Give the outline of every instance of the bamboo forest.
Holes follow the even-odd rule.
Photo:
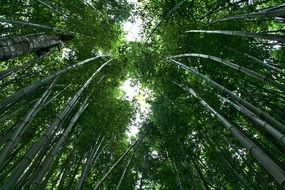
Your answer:
[[[0,0],[0,190],[52,189],[101,190],[280,190],[285,188],[285,0],[9,0]]]

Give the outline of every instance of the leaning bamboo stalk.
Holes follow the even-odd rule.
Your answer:
[[[51,10],[59,14],[59,15],[63,14],[61,12],[53,8],[52,6],[45,2],[41,0],[37,0],[37,1]]]
[[[262,165],[272,176],[279,183],[282,188],[285,188],[285,171],[273,160],[257,145],[252,141],[241,131],[232,124],[213,108],[204,100],[198,96],[198,94],[192,89],[183,85],[181,85],[177,83],[174,83],[183,89],[191,94],[200,101],[201,106],[202,105],[211,113],[223,124],[226,129],[230,131],[235,138],[248,150],[250,154],[258,160]]]
[[[179,67],[188,71],[199,78],[205,81],[211,86],[215,89],[222,93],[226,94],[232,99],[238,102],[251,111],[259,117],[260,117],[263,119],[275,128],[284,134],[285,134],[285,126],[281,123],[275,119],[273,118],[267,113],[254,106],[250,103],[238,96],[223,86],[212,80],[206,76],[202,74],[196,70],[192,67],[189,67],[177,61],[170,58],[168,60],[172,61],[174,63]]]
[[[71,167],[71,164],[74,163],[75,163],[74,158],[74,154],[70,154],[72,155],[68,158],[67,162],[63,168],[63,174],[58,176],[56,181],[60,182],[58,184],[58,189],[63,189],[63,185],[66,178],[68,174]]]
[[[70,66],[68,66],[61,70],[49,76],[48,76],[33,84],[25,87],[19,90],[12,95],[8,97],[0,102],[0,110],[1,110],[12,104],[16,102],[26,95],[32,92],[38,88],[42,86],[50,81],[54,79],[60,75],[70,70],[85,64],[95,60],[102,57],[106,57],[104,56],[97,56],[85,60]]]
[[[39,140],[33,146],[24,157],[22,160],[14,170],[11,175],[6,184],[4,184],[2,188],[6,190],[13,189],[15,185],[19,178],[32,161],[37,154],[42,151],[42,149],[46,144],[49,139],[50,139],[52,134],[60,127],[60,123],[62,123],[63,119],[71,112],[84,90],[88,87],[91,82],[103,68],[113,60],[114,59],[110,59],[99,67],[85,83],[67,104],[66,106],[61,112],[55,119]]]
[[[168,57],[168,58],[172,58],[191,57],[196,57],[208,59],[218,62],[231,68],[241,72],[262,82],[265,82],[273,86],[283,92],[285,92],[285,87],[281,84],[274,81],[267,77],[249,69],[231,62],[227,60],[224,60],[218,57],[204,54],[191,53],[188,53],[184,54],[176,55]]]
[[[3,163],[4,159],[5,160],[9,153],[11,151],[15,144],[15,142],[19,134],[27,125],[27,124],[31,122],[35,116],[35,111],[44,101],[48,96],[50,94],[51,90],[55,84],[57,80],[54,80],[51,84],[43,94],[39,100],[35,103],[27,113],[22,120],[22,122],[17,124],[13,133],[5,143],[5,145],[3,149],[1,150],[0,155],[0,163]]]
[[[93,147],[92,152],[91,150],[90,155],[88,159],[83,172],[81,175],[79,182],[76,189],[79,190],[83,189],[84,182],[92,165],[94,157],[98,155],[97,154],[101,146],[103,141],[104,141],[104,136],[100,141],[100,143],[98,142],[100,144],[96,145],[98,144],[96,142],[95,147],[97,145],[97,147],[98,148]],[[99,140],[100,136],[98,139]]]
[[[3,22],[17,25],[26,26],[37,28],[49,30],[62,33],[67,34],[77,35],[85,37],[92,39],[96,39],[93,37],[89,36],[79,33],[77,33],[72,31],[68,31],[63,29],[61,29],[54,27],[44,25],[30,22],[26,21],[21,21],[8,19],[0,18],[0,22]]]
[[[3,22],[13,24],[27,26],[33,27],[37,28],[46,29],[58,32],[66,33],[75,35],[77,33],[73,32],[72,32],[61,29],[53,27],[40,24],[33,23],[26,21],[19,21],[8,19],[0,18],[0,22]]]
[[[285,76],[285,72],[278,68],[272,65],[268,64],[261,60],[253,56],[248,54],[249,53],[244,53],[230,47],[226,47],[229,49],[235,52],[244,56],[253,60],[257,63],[265,67],[270,70],[276,71],[276,72],[281,74]]]
[[[139,138],[130,145],[129,147],[120,157],[111,167],[108,171],[101,179],[96,185],[94,189],[95,190],[97,190],[107,178],[110,174],[124,158],[132,148],[138,144],[142,137],[141,137]]]
[[[273,34],[255,33],[239,31],[235,31],[221,30],[189,30],[185,32],[188,33],[201,33],[218,34],[224,35],[237,36],[253,38],[262,39],[266,40],[277,41],[281,43],[285,43],[285,36],[283,35]]]
[[[2,79],[6,78],[11,75],[14,74],[19,71],[27,68],[28,67],[32,66],[37,63],[37,62],[41,60],[41,58],[37,58],[34,60],[32,60],[27,63],[24,64],[20,66],[11,68],[4,71],[0,72],[0,80],[4,80]]]
[[[128,161],[122,174],[120,178],[119,182],[116,187],[116,190],[119,190],[121,184],[127,171],[127,170],[132,159],[132,156]]]
[[[264,17],[270,18],[275,17],[285,17],[285,4],[283,4],[269,9],[268,9],[246,14],[231,16],[215,21],[216,22],[227,21],[231,20],[246,19],[250,19]]]
[[[245,115],[253,121],[263,129],[275,138],[276,141],[280,143],[280,144],[284,146],[285,144],[285,136],[273,127],[259,118],[253,113],[252,112],[241,105],[238,105],[226,98],[222,96],[219,96],[223,101],[228,103],[232,105],[236,110],[244,114]]]

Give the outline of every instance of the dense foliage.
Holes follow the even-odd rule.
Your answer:
[[[134,4],[124,0],[114,0],[110,1],[96,0],[77,1],[73,0],[1,0],[0,5],[0,57],[5,54],[18,55],[0,62],[0,189],[186,189],[285,189],[285,109],[285,64],[284,37],[285,6],[281,0],[172,0],[140,1]],[[123,82],[132,79],[148,94],[145,104],[150,104],[150,113],[141,113],[138,96],[132,101],[127,101],[121,88]],[[142,41],[125,41],[122,24],[132,17],[140,17],[143,22]],[[139,133],[134,137],[128,137],[127,132],[136,119],[137,114],[142,117]],[[57,39],[56,44],[50,45],[48,40],[40,42],[43,37],[47,39]]]

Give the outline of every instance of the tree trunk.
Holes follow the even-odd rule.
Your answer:
[[[40,57],[49,51],[49,49],[55,46],[57,46],[65,42],[66,41],[70,40],[74,37],[70,35],[35,35],[33,36],[20,36],[8,39],[1,39],[0,42],[0,61],[3,61],[8,60],[12,58],[17,57],[24,55],[28,53],[34,52]]]

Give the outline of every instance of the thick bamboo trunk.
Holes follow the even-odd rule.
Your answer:
[[[239,31],[235,31],[219,30],[189,30],[185,32],[188,33],[201,33],[218,34],[224,35],[237,36],[253,38],[262,39],[266,40],[277,41],[281,43],[285,43],[285,36],[283,35],[273,34],[255,33]]]
[[[179,67],[184,69],[195,75],[199,78],[205,81],[211,86],[218,91],[227,95],[232,99],[237,102],[238,102],[259,117],[264,120],[276,129],[280,131],[283,134],[285,134],[285,126],[281,123],[273,118],[267,113],[262,111],[245,100],[241,98],[223,86],[212,80],[206,76],[200,73],[193,68],[191,67],[189,67],[177,61],[172,59],[167,59],[178,65]]]
[[[241,131],[233,125],[227,120],[204,100],[200,98],[194,90],[190,88],[176,83],[179,86],[191,94],[200,101],[200,103],[222,123],[226,129],[230,131],[235,138],[245,147],[252,156],[256,158],[259,162],[272,176],[280,185],[281,187],[285,188],[285,171],[273,160],[257,145],[252,141]]]
[[[40,58],[45,53],[49,51],[49,49],[55,46],[57,46],[73,38],[73,36],[69,35],[35,35],[33,36],[20,36],[12,38],[6,39],[1,39],[0,42],[0,61],[3,61],[8,60],[12,58],[17,57],[24,55],[28,53],[35,52]]]
[[[95,56],[97,57],[93,57],[80,62],[73,65],[68,66],[61,70],[49,76],[44,78],[33,84],[25,87],[19,90],[12,95],[8,97],[0,102],[0,110],[4,109],[11,104],[15,103],[23,97],[37,89],[50,81],[56,78],[60,75],[72,69],[90,62],[102,57],[106,57],[104,56]]]
[[[221,59],[221,58],[209,55],[193,53],[188,53],[184,54],[172,56],[168,57],[170,58],[174,58],[189,57],[196,57],[209,59],[223,64],[231,68],[241,72],[262,82],[264,82],[269,84],[275,87],[280,90],[280,91],[285,92],[285,87],[281,84],[274,81],[269,78],[244,67],[231,62],[226,60]]]

